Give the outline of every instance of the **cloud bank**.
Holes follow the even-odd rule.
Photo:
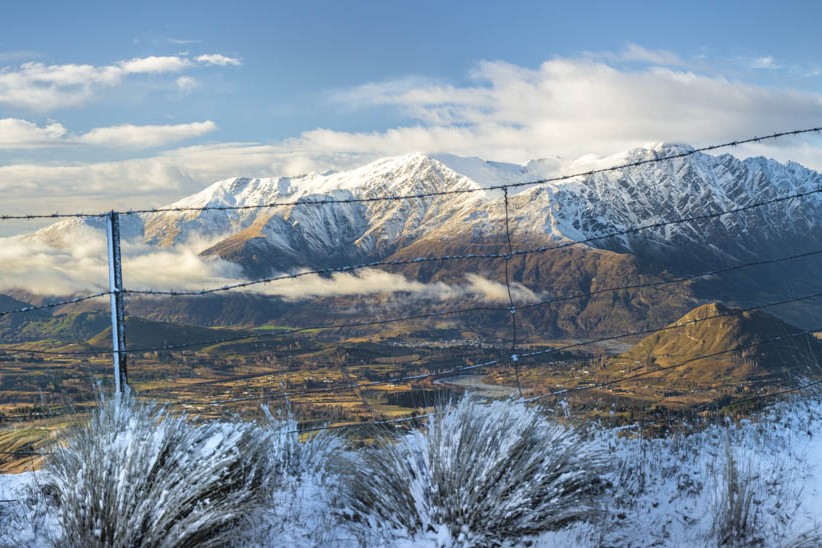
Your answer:
[[[2,118],[0,122],[0,149],[25,149],[59,147],[71,145],[84,145],[109,148],[141,149],[164,146],[207,134],[217,129],[216,123],[209,120],[184,124],[162,125],[141,125],[125,124],[114,126],[95,128],[83,134],[72,136],[62,124],[52,121],[41,127],[27,120],[12,118]]]
[[[69,64],[47,64],[40,62],[26,62],[18,66],[0,67],[0,105],[19,108],[39,113],[50,112],[60,109],[80,106],[90,101],[102,90],[119,86],[129,79],[137,76],[175,74],[197,67],[239,65],[241,60],[215,53],[191,58],[183,55],[169,56],[152,56],[125,60],[109,65]]]
[[[0,291],[22,290],[38,295],[68,295],[100,292],[108,289],[107,246],[103,232],[75,222],[69,222],[63,226],[55,239],[20,237],[0,238]],[[281,297],[290,301],[331,297],[399,293],[414,297],[441,301],[470,299],[499,304],[509,303],[506,285],[474,274],[467,275],[464,283],[451,285],[440,283],[425,284],[391,273],[373,269],[364,269],[356,273],[338,273],[329,278],[312,275],[286,279],[243,288],[242,292]],[[201,251],[211,246],[214,242],[193,240],[171,248],[159,248],[137,241],[123,241],[123,277],[127,289],[182,290],[194,291],[219,287],[245,281],[240,266],[218,258],[199,256]],[[518,303],[533,303],[545,297],[515,282],[512,286],[512,294]]]
[[[550,60],[535,70],[503,62],[482,62],[472,74],[472,85],[460,86],[402,81],[369,84],[334,94],[332,100],[350,107],[395,106],[419,122],[415,125],[371,133],[322,130],[307,132],[295,144],[308,149],[363,151],[383,154],[405,149],[461,154],[514,162],[554,155],[576,157],[588,153],[604,155],[649,142],[668,141],[701,144],[808,126],[810,121],[822,119],[822,95],[761,87],[716,76],[705,76],[688,70],[656,66],[641,69],[617,68],[601,61],[585,58]],[[631,49],[625,54],[637,59],[677,61],[670,54]]]

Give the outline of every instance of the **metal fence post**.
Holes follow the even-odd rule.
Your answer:
[[[125,334],[124,308],[120,240],[119,214],[112,210],[107,216],[108,254],[109,266],[111,315],[112,327],[112,348],[115,382],[115,391],[118,396],[128,391]]]

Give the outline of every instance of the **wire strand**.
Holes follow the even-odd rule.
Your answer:
[[[279,332],[257,334],[251,333],[176,344],[133,348],[128,350],[129,354],[160,351],[172,351],[249,340],[265,340],[306,332],[376,326],[405,321],[426,319],[479,312],[501,312],[510,311],[511,306],[479,306],[421,314],[415,314],[393,318],[326,325],[313,325],[297,328],[286,328]],[[584,291],[550,298],[531,303],[522,304],[515,307],[517,311],[541,307],[578,299],[586,299],[613,292],[668,286],[749,268],[774,264],[822,255],[822,248],[802,253],[750,262],[701,272],[666,280],[659,280],[648,282],[607,287],[591,291]],[[16,352],[33,354],[71,356],[97,356],[110,355],[113,350],[90,350],[86,351],[56,350],[51,351],[34,349],[0,348],[0,352]]]
[[[497,259],[505,260],[509,253],[489,253],[420,257],[387,261],[375,261],[361,264],[302,271],[220,286],[214,288],[198,290],[144,290],[124,289],[123,293],[140,295],[177,297],[184,296],[200,296],[229,291],[314,275],[326,275],[338,273],[348,273],[370,268],[402,266],[434,262]],[[654,223],[632,227],[580,240],[564,242],[560,244],[521,250],[514,250],[510,252],[511,257],[539,254],[633,234],[647,230],[657,229],[680,224],[706,220],[740,213],[749,210],[822,193],[822,186],[812,190],[796,193],[717,212],[680,218],[675,220]]]
[[[0,311],[0,317],[13,314],[26,313],[42,310],[51,309],[67,305],[74,304],[102,297],[111,295],[111,291],[105,291],[86,296],[78,297],[60,301],[47,303],[42,305],[32,305],[12,310]]]

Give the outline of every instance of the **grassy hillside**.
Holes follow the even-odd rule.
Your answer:
[[[649,375],[656,380],[663,379],[670,387],[683,383],[706,385],[730,381],[738,382],[755,379],[774,378],[788,382],[797,377],[818,375],[822,370],[822,345],[816,338],[809,335],[792,336],[802,331],[767,313],[760,311],[744,312],[716,303],[699,306],[671,325],[670,329],[653,334],[608,364],[608,370],[613,375],[646,371],[661,370],[658,374]],[[741,347],[751,347],[741,352],[725,352]]]

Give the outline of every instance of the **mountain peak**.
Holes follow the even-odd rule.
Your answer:
[[[682,154],[694,153],[695,148],[689,144],[668,142],[654,142],[628,150],[624,155],[629,161],[640,159],[652,159],[656,158],[674,156]]]

